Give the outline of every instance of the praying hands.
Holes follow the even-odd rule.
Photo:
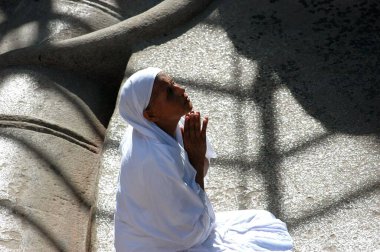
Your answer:
[[[195,180],[199,184],[202,189],[204,189],[204,175],[206,174],[208,166],[208,162],[205,156],[207,147],[206,140],[206,132],[208,121],[207,117],[204,118],[202,122],[202,128],[201,125],[201,120],[200,113],[192,111],[185,115],[185,121],[184,128],[181,129],[183,137],[184,147],[187,153],[190,162],[197,172]]]

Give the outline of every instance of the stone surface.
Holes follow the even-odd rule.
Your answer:
[[[68,251],[74,249],[82,250],[88,246],[87,231],[90,221],[91,206],[94,199],[95,182],[97,177],[97,171],[98,159],[96,154],[64,139],[49,134],[32,131],[28,132],[22,129],[2,128],[0,132],[0,143],[3,148],[0,156],[1,164],[1,177],[0,204],[2,211],[0,218],[1,228],[0,239],[5,242],[0,243],[1,250],[16,249],[20,251],[42,251],[53,250]],[[10,238],[5,238],[9,233],[13,234]]]
[[[18,251],[61,251],[84,250],[89,246],[88,232],[91,221],[92,206],[95,198],[97,176],[97,172],[104,134],[104,127],[85,103],[64,87],[74,87],[81,81],[72,76],[62,81],[61,76],[54,76],[54,71],[49,74],[45,74],[46,69],[22,67],[4,69],[0,71],[0,133],[1,159],[0,178],[0,206],[1,210],[0,251],[8,251],[14,249]],[[92,92],[95,98],[96,94]]]
[[[130,59],[126,72],[127,76],[139,69],[149,66],[161,67],[186,87],[196,109],[210,117],[209,135],[219,156],[212,162],[206,183],[206,188],[216,211],[253,208],[269,210],[287,223],[295,245],[295,251],[374,251],[380,249],[378,234],[380,226],[380,143],[379,139],[380,101],[379,73],[377,69],[379,50],[379,4],[375,1],[289,1],[259,2],[251,1],[216,1],[200,16],[174,32],[140,45]],[[116,186],[119,156],[117,146],[125,126],[120,120],[116,111],[111,121],[101,166],[98,208],[107,210],[98,213],[93,237],[94,251],[113,251],[113,223],[112,216]]]
[[[92,226],[91,247],[91,251],[114,251],[113,245],[114,239],[114,215],[116,192],[117,183],[120,165],[120,157],[118,147],[126,126],[118,114],[116,112],[111,119],[104,142],[103,151],[101,159],[101,163],[99,169],[99,176],[97,197],[96,204],[96,209],[93,220]]]
[[[115,94],[111,94],[95,81],[73,73],[47,67],[43,67],[19,65],[0,69],[0,243],[0,251],[84,251],[89,248],[91,221],[95,197],[100,154],[102,149],[105,127],[113,110]],[[93,5],[72,1],[12,1],[12,4],[0,3],[0,53],[19,48],[49,41],[73,37],[112,25],[121,19],[103,11],[102,4]]]

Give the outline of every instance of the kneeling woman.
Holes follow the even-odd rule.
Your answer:
[[[201,120],[199,112],[192,111],[192,104],[184,89],[158,68],[148,68],[135,73],[122,84],[119,102],[119,111],[121,116],[129,125],[121,144],[122,159],[119,180],[115,218],[115,251],[160,251],[164,252],[175,251],[287,251],[292,250],[292,240],[287,231],[286,224],[274,217],[271,213],[261,210],[248,210],[218,213],[215,215],[209,200],[204,190],[204,177],[207,171],[210,157],[215,159],[216,155],[206,137],[208,118]]]

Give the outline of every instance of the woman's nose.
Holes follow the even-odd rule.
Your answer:
[[[185,92],[185,88],[180,85],[176,84],[175,83],[176,90],[179,95],[183,95]]]

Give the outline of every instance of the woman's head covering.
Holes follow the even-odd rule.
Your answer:
[[[119,112],[122,118],[138,132],[148,137],[161,140],[161,141],[166,142],[171,141],[167,134],[156,125],[156,124],[149,121],[143,116],[144,109],[148,106],[152,92],[154,81],[158,73],[162,71],[161,69],[153,67],[149,67],[139,71],[130,76],[123,84],[121,88],[119,104]]]

